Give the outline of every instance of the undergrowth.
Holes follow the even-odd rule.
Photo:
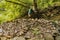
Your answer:
[[[29,9],[23,6],[11,3],[4,1],[6,0],[1,0],[0,3],[0,23],[3,23],[4,22],[13,20],[19,17],[23,17],[21,16],[25,15],[25,12],[26,14],[28,10]],[[60,5],[59,1],[60,3],[60,0],[37,0],[38,8],[38,9],[42,9],[46,8],[50,6],[58,5],[59,4]],[[9,0],[15,2],[20,3],[27,6],[33,5],[33,1],[31,0]],[[26,3],[26,4],[19,2],[22,1]],[[27,1],[28,1],[28,2],[27,3]]]

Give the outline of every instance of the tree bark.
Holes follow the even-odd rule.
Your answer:
[[[38,13],[37,2],[37,0],[33,0],[33,2],[34,8],[36,13]]]

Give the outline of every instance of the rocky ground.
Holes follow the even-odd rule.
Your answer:
[[[54,36],[58,36],[56,38],[56,40],[60,40],[59,38],[60,38],[59,34],[60,30],[59,31],[60,22],[56,21],[54,22],[49,20],[41,19],[17,19],[15,20],[14,20],[10,22],[6,22],[2,24],[0,24],[0,40],[54,40]]]

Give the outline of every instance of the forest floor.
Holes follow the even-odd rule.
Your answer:
[[[42,10],[39,10],[39,13],[35,14],[32,13],[30,18],[35,18],[33,19],[38,18],[43,18],[49,20],[55,20],[53,21],[58,20],[60,20],[60,6],[56,6],[52,7],[49,7]]]
[[[6,22],[2,24],[0,24],[0,39],[3,40],[4,37],[4,40],[54,40],[54,37],[52,36],[60,37],[59,35],[60,35],[59,31],[60,29],[59,30],[60,26],[60,21],[53,22],[52,20],[38,19],[17,19],[15,20],[10,22]],[[59,38],[55,38],[59,40],[60,40]]]
[[[45,11],[42,10],[41,12],[43,16],[44,17],[39,19],[35,18],[36,19],[31,18],[25,19],[27,18],[19,18],[14,20],[10,22],[5,22],[2,24],[0,24],[0,40],[54,40],[55,38],[53,37],[56,37],[56,40],[60,40],[60,14],[59,16],[60,12],[60,7],[59,6],[57,7],[52,7],[48,9],[43,10]],[[44,14],[43,15],[43,13],[44,13]]]

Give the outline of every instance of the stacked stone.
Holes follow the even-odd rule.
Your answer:
[[[6,22],[0,25],[0,37],[2,37],[2,36],[7,38],[11,38],[11,40],[13,39],[13,40],[19,39],[20,40],[20,38],[24,38],[21,40],[54,40],[52,36],[54,35],[52,34],[59,32],[57,30],[51,21],[43,19],[16,19],[18,20],[14,20],[11,22]],[[17,39],[15,39],[15,38],[16,38]]]

